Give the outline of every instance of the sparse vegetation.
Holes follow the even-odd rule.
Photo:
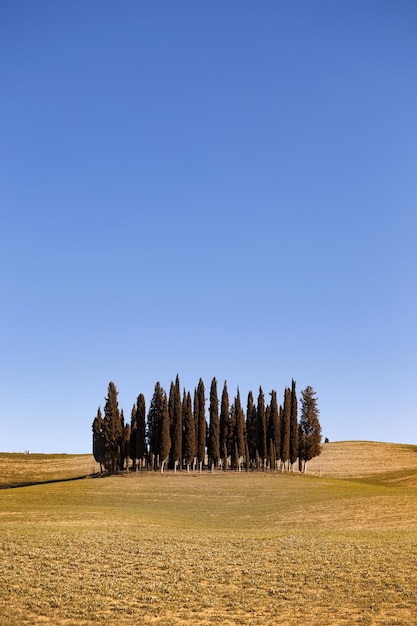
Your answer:
[[[394,471],[413,477],[417,471],[417,447],[348,442],[327,444],[319,460],[322,466],[321,478],[313,475],[250,472],[244,475],[238,472],[194,473],[142,473],[35,486],[0,491],[0,626],[47,624],[71,626],[93,624],[132,626],[138,623],[166,625],[260,624],[367,624],[376,626],[413,623],[417,594],[414,576],[417,559],[417,491],[405,481],[392,483],[392,472],[368,473],[365,481],[355,479],[354,467],[362,477],[366,472],[365,464],[355,461],[355,448],[373,450],[372,468],[383,468],[383,459],[398,459]],[[30,455],[0,455],[1,468],[9,467],[10,476],[24,457],[28,468],[38,462]],[[57,455],[43,456],[44,472],[56,475]],[[351,477],[347,481],[324,476],[332,466]],[[68,457],[83,467],[93,457]]]

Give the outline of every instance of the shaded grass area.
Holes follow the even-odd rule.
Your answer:
[[[41,624],[74,625],[100,624],[109,625],[158,624],[163,625],[222,624],[373,624],[380,625],[413,623],[417,598],[417,586],[414,575],[417,559],[417,494],[416,489],[286,474],[255,474],[219,473],[198,475],[151,474],[120,476],[30,487],[0,492],[0,624],[11,626]]]

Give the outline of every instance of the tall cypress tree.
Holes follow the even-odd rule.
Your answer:
[[[127,460],[129,453],[129,449],[126,450],[126,427],[124,417],[124,412],[121,408],[120,415],[121,427],[122,435],[119,448],[120,452],[119,451],[120,457],[120,469],[123,470],[126,459]],[[129,440],[130,438],[130,425],[129,427]]]
[[[200,378],[197,389],[197,397],[198,399],[196,411],[197,417],[197,460],[200,465],[200,471],[202,468],[205,460],[207,427],[205,413],[205,391],[204,384],[201,378]]]
[[[123,434],[123,460],[122,469],[124,466],[124,462],[126,462],[126,469],[128,473],[129,471],[130,448],[131,429],[130,424],[125,424]]]
[[[171,444],[170,435],[170,428],[168,407],[166,393],[158,381],[155,386],[154,394],[152,398],[148,415],[148,432],[150,451],[152,457],[156,459],[156,468],[161,464],[161,469],[164,470],[164,465],[169,453]]]
[[[262,464],[265,465],[265,460],[267,456],[267,427],[266,414],[264,393],[263,392],[262,387],[259,387],[259,392],[257,404],[257,411],[259,434],[259,455],[262,461]]]
[[[137,465],[136,461],[139,460],[142,468],[143,468],[144,458],[146,454],[146,414],[145,399],[143,394],[139,394],[137,398],[136,405],[133,405],[131,413],[131,419],[129,451],[129,455],[133,462],[133,469],[137,469]]]
[[[182,407],[184,429],[183,434],[183,457],[187,467],[187,472],[189,471],[189,467],[193,462],[196,454],[195,431],[195,427],[193,414],[192,401],[190,392],[186,393],[184,388]]]
[[[136,406],[134,403],[131,412],[130,434],[129,447],[129,455],[132,460],[132,469],[137,471],[137,466],[136,462],[137,458],[136,456],[137,438],[137,423]]]
[[[160,452],[161,468],[161,472],[163,472],[168,461],[169,456],[171,447],[170,422],[167,397],[165,391],[162,396],[161,417],[161,443]]]
[[[96,462],[100,464],[100,472],[102,472],[102,467],[105,461],[105,450],[103,428],[103,423],[101,409],[102,408],[98,407],[97,414],[94,420],[92,425],[93,435],[93,455]]]
[[[254,403],[253,395],[252,391],[249,391],[247,400],[246,423],[247,440],[248,454],[249,458],[246,463],[254,463],[258,452],[258,438],[259,434],[258,431],[258,427],[257,412]]]
[[[240,468],[240,459],[244,456],[246,451],[245,438],[245,426],[244,413],[241,406],[240,391],[238,387],[237,392],[234,404],[235,415],[234,434],[233,438],[237,447],[237,451],[239,459],[239,470]]]
[[[298,455],[298,418],[297,411],[298,413],[296,390],[296,384],[293,378],[292,380],[291,395],[290,429],[290,455],[289,457],[292,471],[295,462],[297,461]]]
[[[110,382],[108,386],[108,394],[105,401],[103,425],[104,447],[105,451],[104,456],[104,463],[109,473],[114,473],[120,469],[121,454],[120,453],[123,437],[123,431],[121,418],[117,398],[118,393],[114,383]]]
[[[270,441],[273,445],[273,450],[270,448],[271,470],[276,468],[276,461],[280,461],[278,457],[280,453],[281,443],[281,434],[279,410],[278,408],[276,391],[274,389],[271,393],[270,411],[269,422],[269,435]],[[274,467],[272,466],[274,463]]]
[[[209,419],[208,455],[209,461],[212,467],[217,466],[220,456],[220,442],[219,419],[219,406],[217,390],[217,381],[215,377],[212,380],[210,390]]]
[[[301,410],[299,428],[299,456],[304,462],[303,470],[305,472],[308,461],[321,454],[321,426],[319,420],[319,410],[317,404],[316,392],[310,385],[301,392]]]
[[[227,382],[225,381],[224,383],[221,400],[220,423],[220,453],[222,460],[224,470],[228,469],[227,468],[228,447],[229,429],[229,399],[227,387]]]
[[[290,429],[291,407],[291,390],[287,387],[284,392],[284,398],[282,414],[281,425],[281,445],[280,456],[283,468],[285,468],[290,456]]]
[[[169,401],[170,425],[171,431],[171,440],[172,444],[171,451],[171,459],[173,463],[174,471],[179,466],[181,469],[182,447],[182,432],[183,428],[182,419],[182,407],[180,387],[179,377],[177,373],[175,384],[171,382],[171,387]]]

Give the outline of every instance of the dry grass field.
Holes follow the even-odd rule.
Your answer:
[[[271,473],[138,474],[33,485],[0,491],[0,626],[53,624],[71,626],[95,624],[129,626],[144,624],[181,626],[223,624],[350,625],[402,625],[416,623],[417,589],[417,491],[415,486],[417,447],[359,442],[345,442],[324,445],[322,456],[311,463],[308,475]],[[31,482],[14,454],[0,456],[0,470],[8,466],[8,483]],[[87,473],[80,467],[95,467],[88,456],[67,458],[73,476]],[[42,481],[47,480],[49,462],[54,479],[59,478],[56,455],[43,457]],[[23,455],[28,469],[35,460]]]
[[[0,488],[6,486],[16,486],[31,483],[40,483],[55,480],[63,480],[88,475],[98,471],[99,467],[92,455],[78,455],[56,454],[52,455],[38,454],[22,454],[18,453],[12,454],[0,453]]]

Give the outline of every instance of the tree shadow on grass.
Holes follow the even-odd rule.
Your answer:
[[[100,477],[101,476],[100,472],[79,476],[74,477],[57,479],[53,479],[34,481],[28,481],[12,483],[8,483],[0,484],[0,489],[10,489],[19,488],[38,485],[43,485],[57,483],[70,482],[74,481]]]

